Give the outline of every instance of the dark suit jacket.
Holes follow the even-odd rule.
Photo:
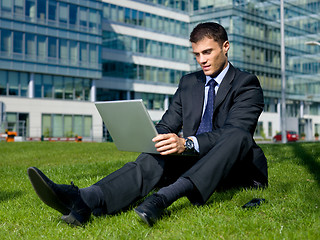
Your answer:
[[[230,64],[229,69],[220,86],[215,99],[213,118],[213,131],[201,134],[197,136],[200,149],[200,158],[206,154],[215,144],[219,138],[223,135],[226,128],[239,128],[248,132],[253,136],[257,123],[259,117],[263,109],[264,104],[263,93],[259,81],[255,75],[247,73],[235,68]],[[184,137],[195,135],[199,126],[201,118],[204,99],[204,92],[206,79],[203,71],[199,71],[183,76],[181,79],[178,88],[168,109],[159,123],[156,127],[159,133],[178,133],[182,128]],[[267,179],[267,164],[266,159],[261,149],[254,143],[253,146],[252,162]]]

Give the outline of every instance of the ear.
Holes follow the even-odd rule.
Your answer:
[[[225,54],[227,54],[228,51],[230,47],[229,41],[228,40],[224,42],[222,46],[222,48]]]

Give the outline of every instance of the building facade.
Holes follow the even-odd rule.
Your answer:
[[[72,1],[34,0],[1,0],[0,37],[0,100],[2,107],[1,119],[2,125],[2,130],[7,129],[16,131],[19,136],[35,138],[46,137],[70,137],[78,135],[86,138],[101,137],[101,121],[99,115],[92,106],[92,101],[95,101],[95,81],[101,78],[101,59],[100,55],[102,34],[101,25],[101,2],[81,0]]]
[[[190,17],[191,27],[202,21],[213,21],[218,22],[225,27],[228,33],[231,46],[229,53],[229,61],[239,68],[248,71],[257,75],[263,88],[265,100],[265,108],[260,118],[256,132],[256,137],[271,139],[276,133],[281,131],[281,93],[282,89],[281,78],[281,67],[280,1],[234,0],[191,0],[190,5]],[[316,43],[320,41],[320,20],[319,16],[320,0],[307,0],[303,1],[293,0],[288,0],[284,2],[285,46],[285,71],[286,84],[285,88],[286,108],[286,129],[295,131],[302,135],[306,135],[306,140],[314,140],[314,133],[319,133],[320,113],[320,90],[320,46],[307,44],[311,42]]]
[[[167,107],[182,75],[198,68],[192,55],[188,39],[190,31],[198,22],[215,21],[223,25],[228,32],[231,45],[229,56],[230,62],[241,69],[254,73],[259,77],[265,96],[265,108],[259,120],[255,136],[270,139],[280,130],[281,69],[280,64],[280,1],[234,0],[92,0],[0,0],[0,123],[2,128],[17,131],[19,136],[28,138],[51,137],[70,137],[79,135],[88,140],[99,141],[107,136],[101,119],[93,103],[97,101],[133,99],[142,99],[149,110],[151,117],[155,122],[159,120]],[[320,131],[320,84],[319,72],[320,46],[305,44],[320,41],[319,0],[307,0],[303,1],[287,0],[285,6],[286,80],[287,129],[307,134],[307,139],[312,140],[315,133]]]

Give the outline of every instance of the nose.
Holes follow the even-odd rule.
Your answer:
[[[203,54],[199,54],[198,60],[200,64],[203,63],[201,64],[206,63],[207,60],[206,59],[204,55]]]

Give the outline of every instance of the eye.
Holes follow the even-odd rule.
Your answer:
[[[212,50],[213,49],[209,49],[204,51],[203,52],[204,55],[208,55],[211,54]]]

